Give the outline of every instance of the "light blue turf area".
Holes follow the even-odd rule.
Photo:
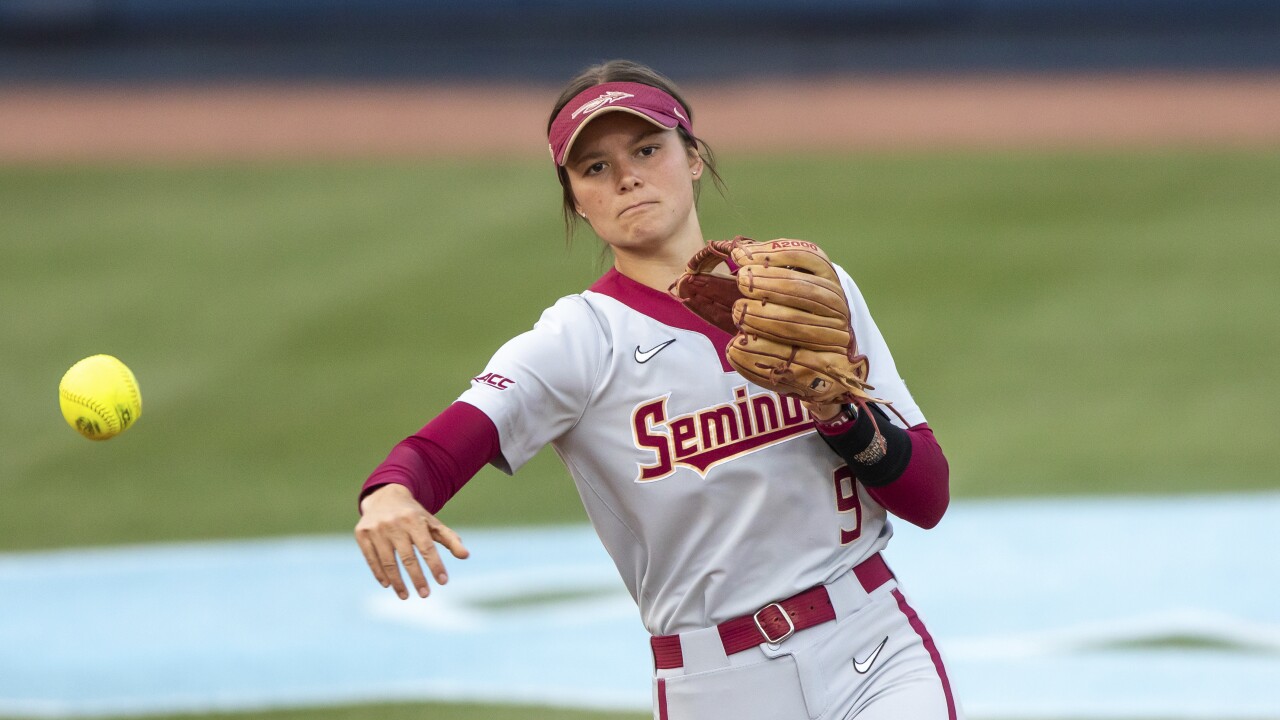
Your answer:
[[[543,703],[591,708],[645,709],[650,699],[646,635],[612,565],[587,526],[462,531],[474,557],[449,563],[453,582],[427,599],[401,602],[375,584],[348,535],[0,554],[0,715],[27,717],[82,716],[313,706],[364,701],[426,699]],[[1251,718],[1280,716],[1280,559],[1280,493],[1165,498],[1133,497],[956,502],[941,527],[927,533],[901,523],[886,555],[942,647],[957,693],[970,716],[985,718]]]

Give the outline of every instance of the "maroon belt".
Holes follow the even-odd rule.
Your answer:
[[[835,619],[835,613],[825,586],[819,585],[784,600],[767,605],[754,613],[729,620],[717,626],[725,652],[730,655],[764,643],[780,643],[795,632]],[[672,669],[684,666],[679,635],[651,636],[651,643],[655,664],[658,669]],[[869,593],[885,583],[894,576],[878,552],[852,569],[864,590]]]

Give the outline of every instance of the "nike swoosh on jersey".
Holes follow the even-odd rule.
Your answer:
[[[888,638],[887,635],[870,655],[864,661],[858,661],[856,657],[853,660],[854,669],[859,674],[865,674],[869,671],[887,642]]]
[[[646,351],[641,351],[638,345],[636,346],[634,358],[639,363],[645,363],[663,349],[676,340],[673,338],[654,347]]]

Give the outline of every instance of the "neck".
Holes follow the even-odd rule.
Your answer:
[[[699,237],[697,243],[682,243],[668,247],[658,254],[648,255],[634,255],[614,250],[613,266],[622,274],[645,286],[651,287],[660,292],[665,292],[678,277],[685,272],[685,267],[694,254],[703,248],[704,242]]]
[[[690,258],[705,246],[700,230],[672,238],[658,249],[648,252],[614,247],[615,268],[622,274],[635,281],[664,293],[684,272]]]

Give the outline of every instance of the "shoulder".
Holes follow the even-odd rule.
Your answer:
[[[499,351],[500,355],[521,357],[523,361],[540,366],[546,372],[554,374],[556,369],[573,365],[580,371],[582,363],[599,363],[602,353],[607,352],[609,334],[601,314],[582,294],[563,296],[542,311],[532,327],[508,340]]]
[[[865,303],[863,300],[863,295],[855,280],[841,265],[833,262],[832,265],[836,272],[847,295],[850,302],[865,307]]]
[[[592,307],[590,300],[584,293],[562,296],[550,306],[543,310],[534,325],[534,329],[544,328],[558,330],[578,329],[590,331],[599,327],[599,311]]]
[[[832,265],[841,281],[846,284],[850,284],[854,282],[851,276],[843,266],[833,261]]]

